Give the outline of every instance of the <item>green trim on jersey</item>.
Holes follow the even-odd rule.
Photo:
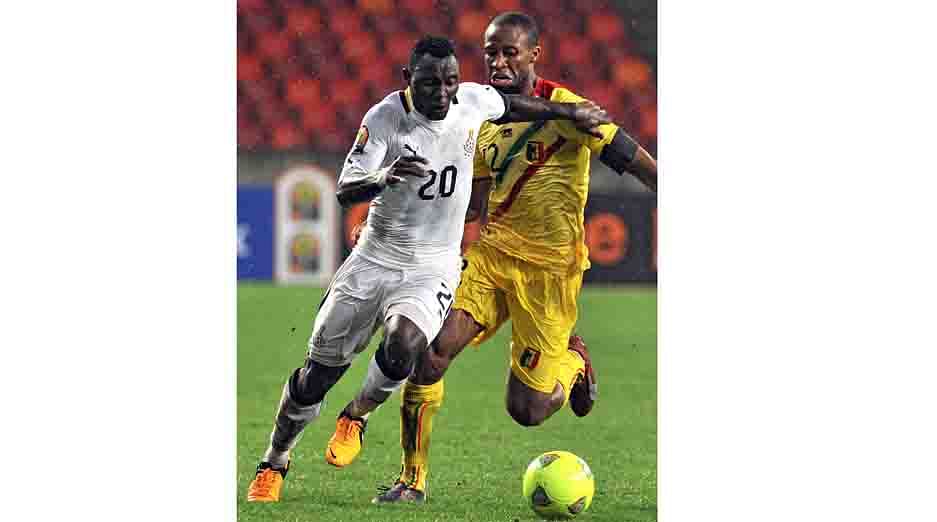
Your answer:
[[[495,186],[500,185],[506,172],[514,158],[533,136],[537,132],[543,128],[547,123],[546,119],[535,122],[526,129],[511,146],[501,164],[501,166],[495,169]]]

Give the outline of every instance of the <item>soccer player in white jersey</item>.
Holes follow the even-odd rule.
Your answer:
[[[371,361],[360,392],[338,417],[336,430],[326,449],[327,462],[342,467],[359,452],[368,415],[407,379],[417,358],[439,332],[459,282],[461,265],[460,248],[464,221],[472,190],[473,159],[478,130],[483,121],[502,122],[569,118],[580,130],[594,135],[598,126],[609,122],[606,112],[591,102],[558,103],[527,96],[503,95],[490,86],[459,82],[459,69],[453,46],[448,39],[426,36],[412,50],[409,66],[403,70],[408,89],[392,93],[368,111],[340,175],[337,197],[343,206],[371,199],[368,224],[357,246],[334,275],[315,319],[304,366],[295,370],[285,384],[269,444],[247,493],[248,502],[278,502],[289,464],[289,455],[304,427],[319,416],[327,391],[339,380],[357,354],[364,350],[379,326],[384,326],[384,336]]]

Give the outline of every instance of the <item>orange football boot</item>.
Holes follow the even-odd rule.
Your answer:
[[[269,462],[261,462],[257,469],[255,476],[249,487],[247,497],[247,502],[278,502],[285,477],[286,477],[289,464],[283,468],[274,468]]]
[[[367,421],[361,418],[351,416],[343,410],[337,420],[336,430],[328,442],[326,450],[326,461],[336,467],[343,467],[353,462],[361,450]]]

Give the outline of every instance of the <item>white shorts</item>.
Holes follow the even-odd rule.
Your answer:
[[[452,267],[422,266],[401,270],[380,265],[361,256],[353,251],[335,274],[317,313],[308,346],[308,357],[325,366],[339,366],[350,364],[355,356],[366,348],[377,329],[392,315],[402,315],[414,323],[422,332],[429,343],[438,335],[459,283],[460,273],[457,262]]]

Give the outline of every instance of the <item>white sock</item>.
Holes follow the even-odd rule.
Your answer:
[[[373,411],[365,413],[365,414],[360,417],[366,421],[368,420],[369,416],[382,406],[382,404],[379,404]]]
[[[262,459],[263,462],[267,462],[277,468],[283,468],[289,463],[289,452],[278,452],[270,445],[269,445]]]
[[[389,397],[391,393],[400,388],[406,380],[406,378],[398,381],[393,380],[386,376],[380,368],[376,360],[376,356],[372,356],[369,364],[367,373],[362,386],[361,395],[378,403],[383,403]]]

